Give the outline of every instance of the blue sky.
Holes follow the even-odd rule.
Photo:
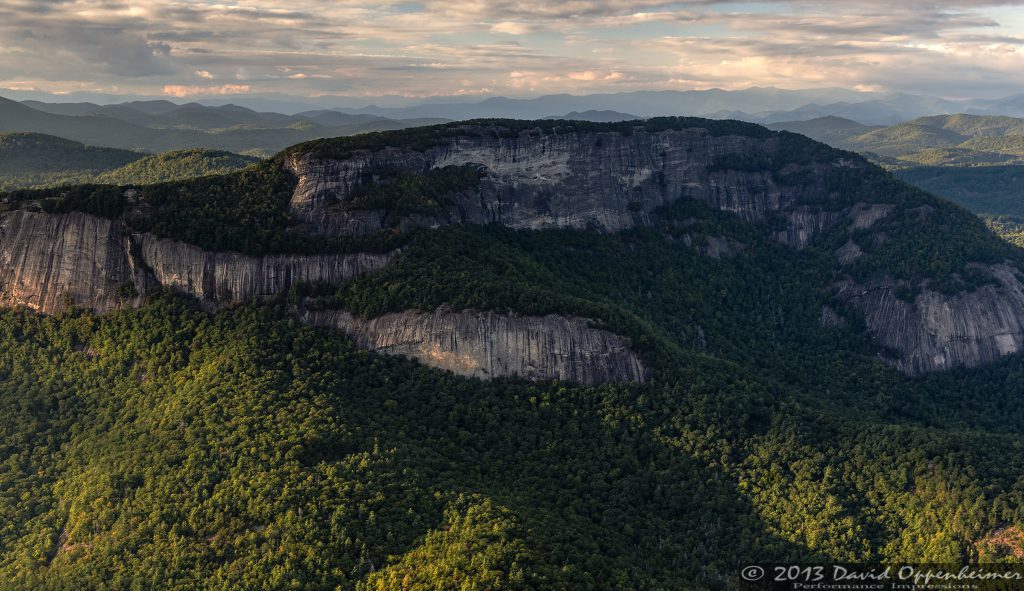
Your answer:
[[[1024,92],[1024,1],[917,0],[730,2],[665,2],[657,0],[436,0],[381,2],[307,0],[301,3],[276,0],[5,0],[0,7],[0,89],[57,93],[89,92],[182,98],[276,93],[305,97],[330,95],[430,97],[435,95],[524,96],[564,92],[575,93],[772,86],[794,89],[833,86],[871,91],[920,93],[956,98],[1005,96]]]

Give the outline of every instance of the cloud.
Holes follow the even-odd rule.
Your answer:
[[[532,28],[528,25],[521,23],[508,21],[505,21],[494,24],[490,28],[491,33],[500,33],[512,35],[522,35],[531,32]]]
[[[847,85],[891,91],[961,93],[967,80],[976,91],[1001,95],[1018,91],[1019,72],[1024,70],[1024,20],[1009,7],[1024,6],[1024,0],[861,0],[855,3],[818,0],[764,0],[757,2],[634,0],[421,0],[415,4],[404,0],[307,0],[300,4],[274,0],[7,0],[0,4],[0,86],[24,80],[42,90],[113,89],[142,94],[166,94],[165,87],[186,95],[228,92],[270,92],[310,96],[336,92],[364,95],[405,95],[454,94],[480,88],[499,94],[612,91],[638,89],[769,86],[792,88],[825,85]],[[204,86],[201,81],[215,79],[232,85]]]
[[[249,93],[251,89],[250,85],[238,84],[226,84],[218,86],[207,86],[203,87],[197,86],[171,85],[165,85],[163,88],[163,94],[178,98],[207,95],[221,95],[244,94]]]

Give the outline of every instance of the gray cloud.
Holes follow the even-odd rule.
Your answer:
[[[608,91],[647,88],[844,85],[895,91],[961,92],[964,80],[983,93],[1013,92],[1024,63],[1024,18],[1008,29],[995,8],[1024,5],[1024,0],[866,0],[842,3],[819,0],[767,0],[772,10],[756,10],[720,0],[669,2],[662,0],[422,0],[418,9],[399,0],[377,2],[308,0],[300,5],[279,0],[228,0],[215,4],[194,0],[6,0],[0,10],[0,87],[35,87],[57,91],[118,89],[143,94],[159,94],[165,86],[215,92],[226,84],[251,87],[252,91],[310,95],[345,91],[355,94],[499,94]]]

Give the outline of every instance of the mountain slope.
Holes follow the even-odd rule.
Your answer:
[[[191,149],[162,153],[142,158],[117,169],[106,172],[97,176],[95,182],[114,184],[150,184],[231,172],[259,162],[258,158],[240,155],[223,151],[200,149]]]
[[[994,347],[1019,342],[1011,327],[985,324],[1024,315],[1014,307],[1017,254],[966,211],[903,184],[858,157],[797,136],[737,122],[665,119],[622,123],[481,121],[313,142],[231,175],[149,186],[12,193],[0,218],[0,256],[16,263],[3,267],[6,303],[35,306],[50,317],[13,309],[0,313],[0,393],[5,464],[0,579],[11,588],[96,588],[108,584],[193,588],[425,589],[450,576],[468,588],[653,588],[736,589],[741,566],[764,561],[949,561],[1006,554],[997,532],[1024,525],[1022,411],[1015,388],[1024,373],[1022,357]],[[519,378],[465,379],[446,321],[459,312],[541,327],[534,343],[577,349],[596,334],[616,334],[651,372],[648,379],[585,384],[547,378],[545,357],[527,358]],[[411,335],[400,350],[423,363],[357,349],[371,340],[305,324],[327,313],[366,326],[424,327],[434,338]],[[589,319],[588,332],[570,344],[544,331],[562,318]],[[103,316],[68,308],[68,302],[111,312]],[[87,284],[93,291],[69,293],[59,286]],[[49,282],[43,267],[69,274]],[[943,312],[953,308],[958,322],[944,325]]]
[[[58,137],[28,133],[7,133],[0,136],[0,189],[11,190],[25,188],[67,185],[89,182],[121,184],[148,184],[230,172],[256,163],[260,159],[216,150],[193,149],[150,155],[118,149],[92,147]]]
[[[109,148],[95,147],[53,136],[30,133],[1,133],[0,138],[0,173],[5,175],[87,170],[103,170],[119,167],[139,159],[144,155],[134,152]]]
[[[880,128],[862,124],[852,120],[834,116],[826,116],[804,121],[789,121],[769,124],[765,125],[770,129],[777,130],[784,130],[800,134],[830,145],[840,145],[847,140],[853,137],[863,135]]]
[[[907,181],[958,203],[978,213],[1017,215],[1024,200],[1024,191],[1018,181],[1024,166],[1024,120],[1008,117],[955,114],[919,118],[905,124],[861,132],[853,122],[826,118],[804,122],[790,122],[777,124],[770,127],[801,133],[838,147],[860,151]]]
[[[43,134],[16,133],[0,133],[0,191],[23,187],[53,185],[67,183],[82,182],[105,171],[120,167],[144,157],[139,152],[89,146],[77,142]]]

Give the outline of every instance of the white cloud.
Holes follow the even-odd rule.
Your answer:
[[[531,26],[519,22],[503,21],[495,24],[491,26],[490,31],[493,33],[499,33],[511,35],[523,35],[531,32]]]
[[[178,98],[182,98],[192,96],[244,94],[251,92],[251,86],[247,85],[233,84],[226,84],[218,86],[205,86],[165,85],[163,88],[163,94]]]

